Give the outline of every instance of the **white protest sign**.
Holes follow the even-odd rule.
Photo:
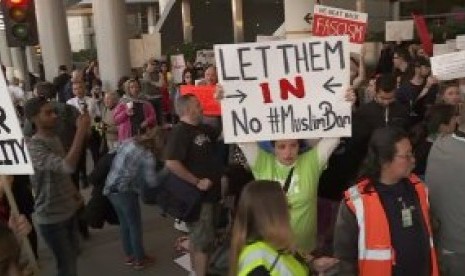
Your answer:
[[[437,56],[454,52],[455,51],[451,50],[450,45],[449,45],[445,43],[443,44],[434,44],[433,47],[433,56]]]
[[[195,67],[196,65],[196,67],[200,65],[205,67],[211,65],[215,65],[215,60],[214,51],[212,50],[205,49],[203,50],[198,50],[196,54]]]
[[[0,145],[1,149],[0,154],[0,175],[12,175],[33,174],[34,172],[30,157],[22,131],[5,82],[3,74],[0,74],[0,96],[3,100],[0,104]]]
[[[219,80],[224,88],[225,94],[222,103],[223,130],[226,143],[246,142],[264,140],[293,139],[301,139],[317,137],[338,137],[351,135],[351,106],[344,100],[345,91],[349,84],[349,36],[333,36],[331,37],[315,37],[306,39],[225,45],[214,45]]]
[[[435,76],[440,80],[450,80],[465,77],[465,51],[461,51],[437,56],[431,57],[431,61],[432,73]]]
[[[144,47],[142,39],[130,39],[129,42],[129,48],[131,67],[134,68],[143,67],[145,61],[144,56]]]
[[[386,21],[385,36],[385,41],[408,41],[413,40],[414,36],[414,21],[412,20],[406,20],[404,21]]]
[[[461,50],[465,50],[465,35],[458,35],[456,38],[456,49]]]
[[[351,52],[355,53],[359,53],[364,42],[367,29],[367,21],[368,17],[367,13],[363,13],[326,6],[320,5],[315,5],[314,9],[312,29],[312,34],[315,36],[332,36],[349,35],[350,39]]]
[[[182,83],[182,74],[184,70],[186,67],[185,59],[183,54],[178,54],[180,55],[173,55],[170,57],[171,69],[171,73],[173,78],[173,82],[177,84]]]
[[[456,45],[457,47],[456,39],[448,39],[450,40],[446,40],[446,44],[451,51],[451,52],[455,52],[457,50]]]

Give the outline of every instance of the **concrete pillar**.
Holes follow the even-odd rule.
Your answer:
[[[356,10],[359,12],[366,12],[366,0],[357,0],[356,5]]]
[[[234,33],[234,42],[238,43],[239,42],[243,42],[244,40],[244,34],[243,13],[243,1],[241,0],[231,0],[232,8],[232,17]]]
[[[400,1],[397,1],[392,3],[392,17],[394,21],[396,21],[400,20],[400,3],[401,5]]]
[[[31,46],[27,46],[29,47],[26,47],[26,55],[28,67],[29,72],[33,73],[34,74],[39,75],[39,69],[38,58],[36,54],[35,48]]]
[[[193,28],[191,18],[191,13],[190,0],[182,0],[182,13],[183,31],[184,43],[188,43],[192,42],[192,30]]]
[[[2,64],[6,67],[6,71],[7,79],[11,79],[13,75],[13,66],[10,49],[7,44],[6,39],[6,35],[5,30],[0,30],[0,60]]]
[[[41,0],[36,2],[35,0],[38,30],[44,65],[45,77],[47,81],[53,81],[53,78],[57,76],[58,72],[58,67],[61,65],[66,65],[71,69],[72,61],[72,57],[65,8],[62,0]]]
[[[94,24],[94,28],[96,37],[96,44],[99,63],[100,74],[103,84],[103,88],[107,90],[112,90],[116,89],[118,80],[125,75],[129,75],[131,67],[130,68],[129,45],[128,34],[126,25],[126,4],[124,0],[93,0],[92,4]]]
[[[311,0],[284,0],[285,18],[285,28],[286,38],[296,38],[309,37],[311,34],[311,25],[306,22],[305,18],[309,13],[313,13],[315,1]]]
[[[153,34],[155,32],[155,28],[157,21],[156,9],[154,5],[151,5],[147,7],[147,14],[148,28],[148,32],[149,34]]]
[[[169,0],[160,0],[158,1],[159,5],[159,10],[160,14],[162,14]]]
[[[21,52],[21,48],[17,47],[11,47],[10,49],[11,53],[12,63],[14,70],[14,77],[16,77],[23,81],[25,80],[25,72],[23,67],[23,63],[25,62],[23,59],[23,53]]]

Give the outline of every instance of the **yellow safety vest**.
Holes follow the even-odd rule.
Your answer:
[[[257,267],[264,266],[269,271],[272,276],[305,276],[310,274],[307,267],[296,259],[293,255],[283,253],[279,256],[279,252],[266,243],[261,241],[258,241],[248,245],[241,251],[239,259],[238,270],[238,276],[246,276]]]

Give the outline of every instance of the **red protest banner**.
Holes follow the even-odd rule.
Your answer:
[[[192,94],[196,96],[199,100],[202,106],[203,110],[203,114],[209,116],[221,116],[221,107],[214,97],[214,93],[216,88],[215,86],[205,86],[185,85],[180,86],[180,91],[181,95]]]
[[[321,5],[315,5],[313,19],[312,30],[313,36],[332,36],[347,35],[350,37],[350,41],[352,45],[352,52],[360,52],[360,45],[364,43],[367,29],[367,14],[353,11],[340,9]]]
[[[425,19],[422,15],[412,14],[415,24],[418,36],[419,36],[422,44],[422,47],[426,53],[430,56],[434,55],[433,54],[433,45],[431,36],[430,36],[428,28]]]

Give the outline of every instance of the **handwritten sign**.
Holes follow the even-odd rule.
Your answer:
[[[171,73],[173,77],[173,82],[177,84],[182,83],[182,74],[183,72],[186,67],[185,59],[183,54],[178,54],[180,55],[173,55],[170,57],[171,69]]]
[[[0,156],[0,174],[4,175],[27,174],[34,174],[33,168],[27,147],[20,126],[16,113],[10,98],[3,74],[0,74],[0,96],[3,100],[0,104],[0,149],[1,147]]]
[[[461,50],[465,50],[465,35],[457,35],[456,40],[456,49]]]
[[[215,65],[215,61],[214,52],[213,50],[205,49],[203,50],[198,50],[196,54],[195,66],[197,67],[201,66],[206,67],[211,65]]]
[[[435,56],[431,58],[432,74],[440,80],[450,80],[465,77],[465,50],[457,52]]]
[[[203,114],[209,116],[221,116],[221,107],[214,97],[214,93],[216,88],[215,86],[205,86],[185,85],[180,86],[180,91],[182,95],[191,94],[195,95],[199,100],[202,106],[203,110]]]
[[[368,14],[358,12],[320,5],[315,5],[314,8],[313,22],[312,26],[313,26],[312,32],[314,36],[332,36],[349,35],[351,48],[351,52],[359,53],[364,42],[367,28],[367,22]]]
[[[351,107],[344,99],[345,89],[349,84],[349,40],[347,36],[323,37],[296,40],[224,45],[215,45],[215,56],[217,60],[219,79],[225,90],[224,98],[221,103],[223,120],[223,132],[227,143],[245,142],[265,140],[292,139],[319,137],[338,137],[351,135]]]
[[[385,41],[408,41],[413,40],[414,34],[414,21],[412,20],[406,20],[404,21],[386,21],[385,37]]]
[[[434,44],[433,47],[433,56],[437,56],[454,52],[455,51],[451,50],[450,45],[444,43],[442,44]]]

